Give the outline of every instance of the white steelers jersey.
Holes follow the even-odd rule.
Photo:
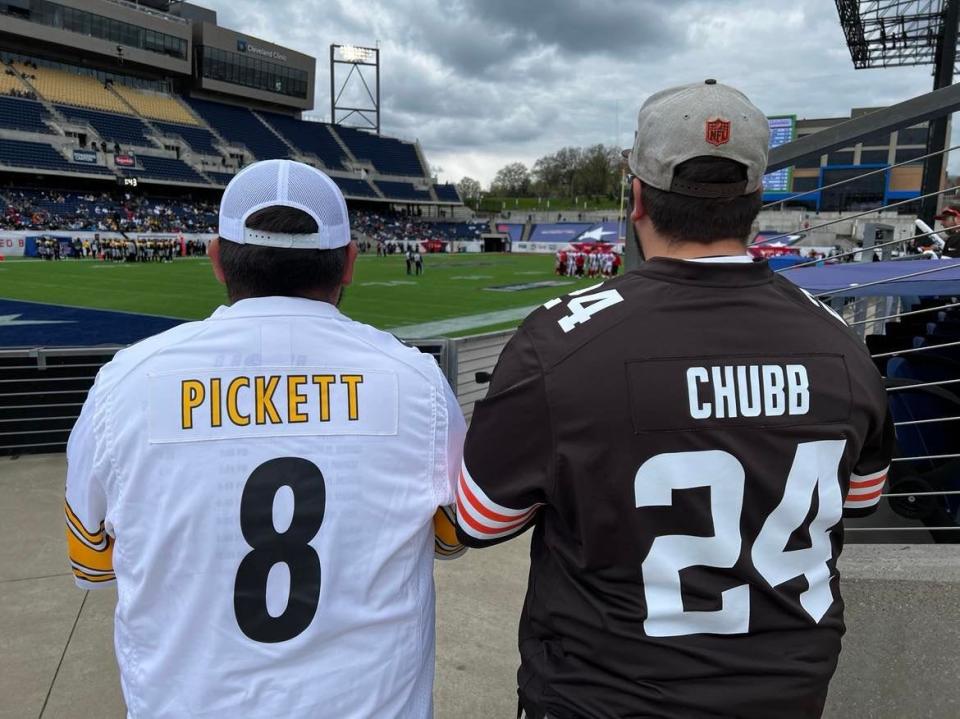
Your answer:
[[[458,405],[435,361],[384,333],[350,320],[329,304],[296,298],[271,297],[245,300],[217,310],[208,320],[185,324],[124,350],[101,370],[69,440],[65,514],[71,563],[79,586],[88,588],[117,584],[115,643],[124,694],[132,718],[431,717],[434,664],[434,592],[432,566],[436,522],[439,554],[457,554],[450,517],[436,509],[453,503],[465,428]]]

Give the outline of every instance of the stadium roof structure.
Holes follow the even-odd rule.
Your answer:
[[[844,33],[855,69],[935,64],[943,34],[948,0],[835,0],[841,25]]]

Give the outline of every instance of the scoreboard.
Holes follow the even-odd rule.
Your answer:
[[[794,140],[796,136],[796,115],[776,116],[767,118],[770,132],[769,148],[774,148],[788,143]],[[787,167],[765,175],[763,179],[763,192],[792,192],[792,167]]]

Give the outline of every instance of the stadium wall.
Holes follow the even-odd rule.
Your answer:
[[[106,231],[98,232],[64,230],[40,231],[0,231],[0,256],[9,257],[19,257],[26,256],[28,248],[31,244],[27,239],[38,239],[43,237],[60,238],[79,238],[83,240],[92,240],[96,238],[100,240],[175,240],[181,238],[187,241],[198,240],[206,243],[215,238],[216,234],[145,232],[128,232],[124,234],[117,232]]]

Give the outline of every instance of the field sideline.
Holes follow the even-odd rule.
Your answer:
[[[458,255],[424,255],[425,271],[421,277],[406,275],[403,256],[380,257],[365,255],[359,258],[353,285],[348,288],[341,308],[350,317],[386,330],[409,329],[403,336],[461,336],[517,326],[525,310],[554,297],[591,284],[598,280],[572,281],[554,276],[552,255],[462,254]],[[207,258],[182,258],[171,264],[132,264],[79,260],[45,262],[35,259],[8,260],[0,264],[0,298],[191,319],[204,318],[225,301],[224,289],[214,278]],[[501,292],[490,288],[548,281],[564,284]]]

